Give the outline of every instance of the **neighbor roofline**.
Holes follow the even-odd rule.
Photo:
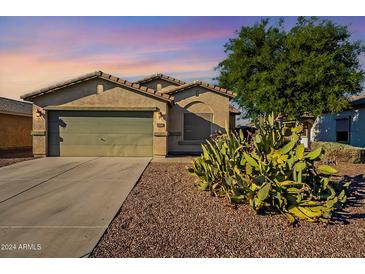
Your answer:
[[[351,107],[359,107],[365,105],[365,94],[363,94],[361,95],[349,97],[351,98],[349,99]]]
[[[16,103],[27,104],[25,105],[30,105],[33,103],[21,101],[14,99],[1,96],[0,95],[0,100],[6,100],[11,101]]]
[[[169,95],[162,93],[153,89],[142,86],[140,84],[134,83],[128,81],[112,75],[105,73],[101,71],[97,71],[95,72],[86,74],[79,77],[75,78],[55,84],[45,88],[28,93],[25,94],[19,97],[22,99],[27,100],[49,93],[57,91],[66,87],[81,83],[91,79],[95,79],[97,78],[106,80],[114,83],[146,94],[147,95],[172,103],[174,98]]]
[[[32,103],[28,102],[21,101],[5,97],[0,97],[0,113],[5,114],[15,115],[24,116],[32,116]]]
[[[18,116],[32,117],[32,113],[28,113],[22,112],[12,111],[0,110],[0,114],[4,114]]]
[[[151,75],[142,79],[135,81],[134,83],[142,84],[145,83],[152,81],[156,79],[161,79],[175,84],[182,85],[186,84],[186,82],[170,76],[161,73],[158,73]]]

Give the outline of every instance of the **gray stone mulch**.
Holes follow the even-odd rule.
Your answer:
[[[353,187],[353,194],[350,198],[349,206],[335,218],[335,224],[327,225],[302,222],[296,227],[289,225],[285,218],[279,215],[257,215],[250,207],[243,205],[234,208],[230,206],[223,200],[212,196],[207,192],[200,192],[194,185],[194,179],[185,172],[186,164],[178,163],[155,163],[149,165],[138,183],[129,195],[121,209],[92,253],[90,257],[365,257],[365,185],[364,181],[365,165],[339,165],[339,170],[356,181]]]
[[[24,161],[29,160],[35,159],[32,154],[32,150],[30,149],[26,150],[18,150],[0,151],[0,167],[7,166],[16,163]]]

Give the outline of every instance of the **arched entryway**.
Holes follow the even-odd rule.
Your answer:
[[[202,141],[208,138],[213,132],[214,113],[210,107],[204,103],[199,101],[195,101],[185,106],[183,113],[182,112],[183,117],[182,122],[183,120],[183,141]]]

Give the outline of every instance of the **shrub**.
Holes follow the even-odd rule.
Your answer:
[[[299,144],[299,134],[302,129],[301,125],[291,129],[291,135],[289,141],[284,135],[285,127],[272,115],[260,118],[256,123],[257,131],[247,140],[242,133],[229,133],[219,136],[203,145],[203,152],[200,157],[193,161],[192,166],[188,170],[192,175],[198,178],[198,189],[210,191],[215,195],[227,197],[231,203],[247,203],[256,211],[275,210],[285,215],[288,220],[293,223],[300,219],[304,219],[313,222],[328,222],[334,210],[346,201],[345,189],[348,185],[333,180],[333,176],[337,171],[332,167],[325,165],[321,165],[317,168],[315,164],[323,155],[323,149],[319,147],[309,153],[305,153],[303,144]]]
[[[361,163],[365,163],[365,148],[356,147],[344,144],[332,142],[317,142],[312,142],[312,148],[316,148],[320,146],[324,149],[324,156],[322,160],[325,162],[345,162],[357,164]]]

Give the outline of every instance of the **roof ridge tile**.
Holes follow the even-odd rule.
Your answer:
[[[219,93],[225,94],[230,97],[234,97],[234,93],[231,91],[227,89],[220,87],[216,85],[210,84],[200,80],[195,80],[191,82],[183,85],[182,86],[178,86],[170,90],[166,90],[165,94],[172,94],[181,90],[182,90],[186,89],[192,86],[200,86],[205,87],[209,89],[213,90]]]
[[[162,73],[156,73],[134,82],[137,83],[143,83],[154,80],[154,79],[158,78],[174,82],[175,83],[182,85],[186,84],[186,82],[173,77],[168,75],[166,75]]]

